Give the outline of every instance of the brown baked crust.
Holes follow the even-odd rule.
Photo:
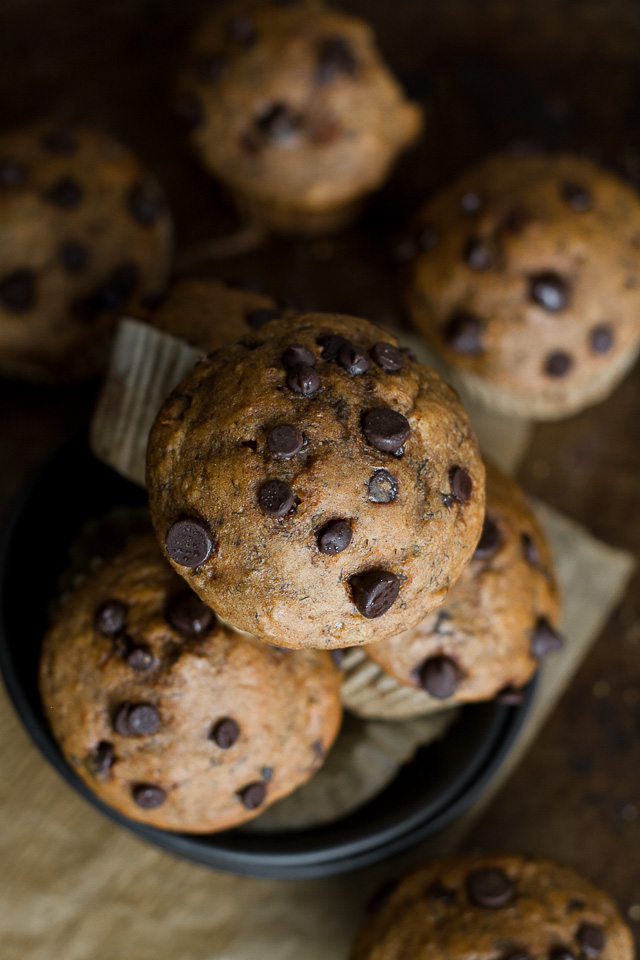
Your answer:
[[[343,209],[350,216],[354,202],[382,184],[398,154],[416,138],[422,126],[420,107],[405,100],[402,89],[380,57],[371,28],[363,21],[328,8],[316,0],[282,3],[273,0],[232,0],[215,11],[195,32],[184,68],[179,76],[180,102],[192,123],[191,142],[204,167],[230,187],[241,207],[275,230],[313,232],[339,227]]]
[[[242,823],[308,780],[319,766],[338,733],[341,716],[339,698],[340,676],[328,655],[317,651],[284,651],[232,630],[217,620],[194,637],[181,632],[167,620],[168,604],[186,588],[163,558],[152,535],[137,537],[112,561],[104,565],[71,596],[45,638],[40,665],[40,689],[48,721],[65,756],[81,779],[105,802],[129,817],[163,828],[197,832],[216,831]],[[116,715],[125,704],[150,704],[160,713],[158,730],[148,735],[126,736],[113,729]],[[113,636],[104,636],[96,629],[94,618],[102,603],[116,599],[126,605],[126,626]],[[143,783],[165,791],[165,801],[153,809],[143,809],[134,800],[135,789]],[[236,740],[226,749],[210,738],[223,718],[234,720],[239,729]],[[130,665],[131,649],[141,647],[154,658],[152,667],[138,671]],[[241,797],[248,786],[258,783],[267,795],[253,810],[248,808]],[[100,743],[110,745],[114,762],[101,772],[97,750]]]
[[[86,128],[60,129],[42,124],[5,134],[0,139],[0,241],[0,369],[8,375],[41,381],[62,381],[92,377],[105,365],[108,354],[108,337],[119,315],[138,298],[158,295],[167,279],[172,255],[172,222],[159,186],[129,150],[100,132]]]
[[[147,482],[153,521],[162,544],[175,523],[191,516],[206,525],[215,546],[208,558],[195,568],[172,563],[195,591],[233,625],[286,646],[339,647],[368,642],[410,627],[441,601],[471,556],[480,533],[484,509],[484,472],[474,435],[455,393],[434,372],[403,355],[402,370],[387,373],[372,359],[367,373],[352,376],[337,362],[323,358],[323,338],[338,336],[369,351],[379,342],[396,343],[387,333],[362,320],[329,314],[307,314],[295,320],[275,321],[199,365],[176,389],[181,407],[170,397],[151,430],[148,450]],[[352,576],[379,570],[393,573],[400,592],[390,609],[374,619],[361,614],[352,597]],[[363,418],[377,408],[389,408],[407,418],[408,439],[397,455],[377,449],[364,435]],[[308,397],[290,390],[283,355],[293,343],[312,351],[319,388]],[[264,485],[272,480],[289,484],[294,507],[282,516],[267,516],[258,503]],[[301,450],[286,460],[271,453],[267,443],[268,432],[282,423],[301,431]],[[329,522],[341,519],[351,528],[351,542],[339,554],[322,554],[316,538]],[[387,471],[397,492],[394,500],[373,502],[370,482],[377,471]],[[452,494],[451,472],[457,469],[471,481],[468,500],[460,503]]]
[[[425,689],[423,667],[431,658],[446,657],[454,662],[459,672],[454,693],[445,698],[447,706],[490,699],[506,688],[518,690],[529,680],[537,668],[539,657],[550,651],[535,641],[537,627],[542,622],[557,631],[560,611],[558,589],[551,552],[543,532],[521,489],[494,466],[486,462],[486,509],[488,538],[482,537],[476,553],[440,607],[409,631],[370,645],[366,653],[387,672],[405,684]],[[494,525],[498,532],[498,541],[494,537]]]
[[[460,375],[460,380],[490,405],[539,418],[563,417],[597,400],[610,391],[632,363],[640,345],[640,286],[636,280],[640,261],[640,198],[616,176],[575,155],[553,156],[493,156],[466,174],[425,205],[414,226],[417,256],[406,266],[407,300],[414,323]],[[540,277],[550,273],[560,278],[561,290],[548,289],[552,310],[542,305],[533,290],[541,292]],[[463,338],[460,317],[469,314],[478,319]]]
[[[567,951],[558,957],[597,957],[601,960],[633,960],[634,952],[631,934],[610,897],[569,868],[545,859],[512,855],[495,855],[437,860],[405,877],[374,903],[354,944],[350,960],[470,960],[525,960],[548,960],[559,947]],[[514,895],[505,906],[485,907],[474,905],[469,894],[469,877],[476,871],[486,869],[502,871],[513,885]],[[584,949],[585,937],[594,945],[600,936],[588,926],[605,935],[602,949]]]

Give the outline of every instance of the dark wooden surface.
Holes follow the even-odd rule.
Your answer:
[[[433,0],[351,0],[344,7],[369,16],[379,30],[384,51],[413,94],[429,107],[429,124],[424,143],[400,165],[391,183],[374,201],[359,227],[334,240],[315,242],[270,241],[261,251],[202,269],[215,276],[254,278],[298,304],[361,314],[376,321],[399,312],[390,255],[391,237],[417,203],[466,164],[515,140],[538,141],[549,147],[583,149],[640,183],[640,74],[633,62],[640,38],[640,7],[635,2],[548,0]],[[168,107],[172,78],[184,37],[207,4],[202,0],[108,0],[4,0],[0,6],[0,130],[46,114],[101,124],[133,146],[163,180],[175,212],[179,249],[234,230],[235,219],[186,151],[179,126]],[[468,846],[532,851],[564,859],[610,890],[624,910],[640,943],[640,577],[636,580],[522,766],[475,829]],[[640,554],[640,368],[636,370],[606,403],[566,422],[538,427],[521,474],[524,487],[588,526],[598,537]],[[49,390],[0,382],[0,510],[5,511],[31,468],[89,416],[96,386]]]

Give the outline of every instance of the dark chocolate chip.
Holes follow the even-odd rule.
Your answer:
[[[272,779],[273,775],[273,768],[268,766],[264,766],[261,771],[262,776],[264,781],[268,782]]]
[[[60,248],[60,257],[64,270],[69,274],[75,274],[83,272],[88,264],[89,254],[88,247],[84,244],[71,240],[62,244]]]
[[[563,639],[551,625],[546,618],[542,617],[538,620],[533,630],[531,638],[531,651],[534,658],[539,659],[554,651],[561,649],[563,645]]]
[[[132,185],[127,195],[127,207],[133,218],[143,226],[152,226],[157,222],[164,210],[164,202],[156,185],[150,181],[146,181]]]
[[[456,891],[443,885],[443,883],[439,880],[437,880],[432,883],[428,889],[428,893],[430,897],[448,905],[453,904],[456,900]]]
[[[294,504],[293,494],[291,488],[288,484],[280,480],[274,479],[266,482],[260,489],[258,495],[258,503],[260,508],[267,516],[278,517],[283,517],[291,510]]]
[[[158,711],[153,705],[146,703],[132,704],[126,701],[118,709],[115,715],[113,724],[114,730],[122,736],[139,736],[153,734],[158,728],[160,724],[160,717]]]
[[[273,143],[287,143],[296,135],[301,124],[301,118],[293,113],[285,103],[275,103],[257,117],[256,126],[261,137]]]
[[[245,808],[251,811],[255,810],[263,804],[266,798],[267,792],[266,784],[261,781],[257,781],[243,788],[238,794]]]
[[[351,542],[352,536],[352,531],[348,522],[341,519],[329,521],[320,531],[317,536],[317,540],[318,548],[321,553],[332,556],[342,552],[348,547]]]
[[[132,788],[132,795],[134,800],[137,805],[144,809],[152,809],[156,808],[164,803],[166,799],[166,792],[161,788],[156,785],[146,784],[139,784]]]
[[[10,157],[4,157],[0,159],[0,188],[15,188],[20,186],[25,182],[26,176],[26,168],[24,164]]]
[[[487,909],[497,909],[510,905],[515,899],[516,893],[514,883],[504,871],[498,868],[487,867],[474,870],[467,876],[466,883],[467,894],[471,903],[475,906]]]
[[[267,445],[271,453],[280,458],[288,459],[299,453],[303,446],[304,440],[302,433],[295,427],[285,424],[280,424],[270,430],[267,436]]]
[[[552,271],[543,271],[529,277],[529,295],[532,301],[550,312],[557,312],[566,308],[569,302],[570,290],[568,282],[558,274]]]
[[[462,212],[467,215],[474,215],[479,212],[483,204],[483,197],[478,191],[468,191],[460,198],[460,204]]]
[[[404,363],[404,355],[401,349],[387,342],[377,342],[371,350],[371,355],[378,366],[388,372],[395,372],[401,370]]]
[[[573,365],[573,360],[571,356],[565,352],[561,351],[557,351],[548,355],[545,362],[544,370],[547,375],[554,378],[561,378],[567,375]]]
[[[567,903],[566,909],[568,913],[584,911],[586,904],[584,900],[577,898],[571,898]]]
[[[436,655],[425,660],[414,672],[420,687],[436,699],[447,699],[454,694],[461,680],[461,675],[459,667],[453,659],[445,655]]]
[[[131,735],[128,720],[131,705],[128,701],[120,705],[113,718],[113,729],[119,734],[126,737]]]
[[[486,516],[484,522],[481,536],[474,553],[475,559],[488,559],[494,556],[498,551],[501,545],[502,539],[499,527],[492,518]]]
[[[326,751],[323,744],[321,740],[315,740],[311,745],[311,747],[316,756],[321,759],[325,757]]]
[[[215,724],[209,738],[215,742],[217,746],[224,750],[230,749],[236,742],[240,735],[240,728],[236,721],[230,717],[224,717]]]
[[[590,334],[589,341],[592,352],[599,354],[607,353],[612,348],[614,340],[613,332],[610,326],[602,325],[593,329]]]
[[[202,103],[196,96],[189,94],[184,94],[176,98],[174,103],[175,111],[180,119],[188,126],[192,128],[196,128],[202,124],[204,119],[204,111]]]
[[[341,335],[331,334],[323,335],[317,338],[317,344],[322,347],[321,355],[323,360],[330,362],[335,362],[343,345],[349,345],[349,341]]]
[[[110,771],[115,758],[113,744],[107,741],[100,741],[95,749],[89,758],[90,767],[95,776],[102,777],[106,777]]]
[[[103,308],[110,311],[118,310],[130,299],[139,283],[139,269],[135,263],[127,262],[116,268],[106,279],[100,292]]]
[[[410,426],[408,420],[401,414],[387,407],[382,407],[366,412],[362,417],[362,430],[367,440],[378,450],[394,453],[402,448],[410,436]]]
[[[14,313],[22,313],[27,311],[34,305],[35,301],[36,278],[34,272],[28,269],[19,269],[1,278],[0,283],[0,303],[5,310]]]
[[[500,226],[501,230],[509,234],[514,235],[519,234],[532,219],[530,214],[526,209],[521,206],[517,206],[512,208],[502,217]]]
[[[463,253],[464,260],[471,269],[479,271],[483,271],[491,269],[495,266],[496,260],[496,251],[494,246],[488,241],[473,235],[467,242],[464,248]]]
[[[319,386],[319,377],[316,371],[310,366],[306,364],[299,364],[294,367],[290,368],[286,378],[287,385],[292,392],[306,396],[310,396],[316,392]]]
[[[144,672],[152,668],[155,664],[155,659],[150,650],[146,646],[138,645],[131,648],[126,658],[127,664],[133,669],[138,672]]]
[[[222,53],[211,52],[199,55],[193,62],[193,70],[196,78],[205,83],[214,82],[221,77],[225,69],[225,62]]]
[[[395,602],[399,594],[400,582],[397,576],[389,571],[379,570],[373,570],[360,574],[354,575],[349,579],[353,595],[353,600],[360,613],[368,619],[378,618],[387,612]]]
[[[215,540],[207,524],[198,518],[191,517],[178,520],[169,527],[165,539],[165,545],[168,555],[179,565],[187,567],[196,567],[203,563],[210,557],[215,545]]]
[[[41,146],[48,152],[61,155],[71,155],[77,150],[77,140],[71,131],[63,128],[56,128],[46,133],[41,139]]]
[[[358,62],[350,46],[342,36],[331,36],[322,39],[319,44],[316,77],[318,83],[325,84],[333,81],[340,76],[355,77],[358,67]]]
[[[344,343],[340,348],[337,357],[338,364],[347,371],[350,376],[360,375],[367,372],[371,366],[371,362],[368,354],[363,348],[349,343]]]
[[[399,487],[396,477],[384,469],[379,469],[374,472],[367,482],[368,490],[368,499],[374,503],[388,503],[392,502],[396,499]]]
[[[122,632],[126,625],[127,605],[121,601],[114,599],[109,599],[99,606],[95,613],[93,622],[95,630],[102,635],[108,637],[113,636]]]
[[[582,185],[575,182],[565,181],[561,187],[561,197],[570,205],[572,209],[578,212],[585,212],[591,208],[591,196],[588,190]]]
[[[189,638],[204,636],[212,630],[216,621],[216,616],[213,610],[206,604],[191,590],[186,589],[177,593],[169,600],[165,612],[165,617],[170,626],[183,636]]]
[[[508,685],[498,692],[495,698],[496,702],[503,705],[514,706],[520,705],[524,699],[524,694],[523,690],[515,688],[510,685]]]
[[[576,956],[569,948],[562,946],[556,946],[549,951],[549,960],[577,960]]]
[[[449,475],[451,495],[458,503],[465,503],[470,499],[473,491],[473,482],[468,472],[462,467],[456,466],[450,470]]]
[[[528,533],[524,532],[521,535],[521,540],[523,556],[528,563],[533,566],[537,566],[540,561],[540,555],[538,547],[536,543]]]
[[[258,330],[270,321],[282,318],[282,314],[279,310],[271,308],[263,308],[250,311],[245,318],[247,325],[254,330]]]
[[[240,14],[226,21],[225,28],[225,32],[230,40],[245,46],[250,46],[254,44],[257,38],[256,30],[252,18],[246,14]]]
[[[49,187],[45,192],[44,196],[49,202],[66,209],[71,209],[80,205],[84,197],[84,191],[82,187],[76,179],[70,176],[62,176]]]
[[[576,939],[580,947],[583,954],[587,957],[598,957],[603,951],[606,944],[606,940],[604,932],[602,928],[593,924],[587,923],[583,923],[579,928],[576,935]]]
[[[307,348],[298,344],[293,344],[286,349],[282,356],[282,363],[287,368],[293,368],[299,365],[305,365],[314,368],[316,361],[315,355]]]
[[[443,333],[444,340],[450,348],[456,352],[472,356],[480,355],[483,351],[482,337],[483,325],[479,317],[469,312],[459,311],[453,315],[444,328]]]

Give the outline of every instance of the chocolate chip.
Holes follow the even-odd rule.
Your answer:
[[[371,350],[371,355],[378,366],[388,372],[396,372],[403,368],[404,360],[404,355],[401,349],[387,342],[377,342]]]
[[[156,185],[150,181],[146,181],[132,185],[127,195],[127,207],[133,218],[143,226],[152,226],[158,221],[164,209],[164,202]]]
[[[319,377],[316,371],[311,367],[306,364],[299,364],[289,370],[286,381],[289,389],[298,394],[309,396],[316,392],[319,386]]]
[[[568,913],[584,911],[586,904],[584,900],[577,898],[571,898],[567,903],[566,909]]]
[[[464,311],[459,311],[454,314],[443,329],[443,337],[448,346],[456,352],[472,356],[480,355],[483,351],[482,336],[483,325],[481,320],[474,314]]]
[[[521,541],[523,556],[528,563],[533,566],[537,566],[540,561],[540,555],[538,547],[536,543],[528,533],[524,532],[521,535]]]
[[[549,951],[549,960],[577,960],[576,956],[569,948],[562,946],[556,946]]]
[[[222,53],[211,52],[199,55],[193,62],[193,70],[196,78],[205,83],[214,82],[221,77],[225,70],[225,62]]]
[[[138,784],[132,790],[132,795],[134,800],[137,805],[144,809],[152,809],[156,808],[164,803],[166,799],[166,794],[164,790],[156,785],[146,784]]]
[[[64,270],[71,275],[83,272],[88,263],[89,253],[87,246],[79,242],[71,240],[62,244],[60,248],[60,257]]]
[[[7,189],[19,187],[23,184],[26,178],[26,166],[22,163],[9,157],[0,158],[0,188],[5,188]]]
[[[453,659],[445,655],[437,655],[427,659],[414,671],[414,675],[422,689],[435,698],[444,700],[452,696],[455,692],[461,680],[461,674],[458,666]]]
[[[578,212],[585,212],[591,208],[591,197],[589,192],[584,186],[574,182],[565,181],[561,187],[561,197],[570,205],[572,209]]]
[[[610,326],[602,325],[593,329],[590,334],[589,341],[592,352],[599,354],[607,353],[612,348],[614,340],[613,332]]]
[[[348,547],[351,542],[352,536],[352,531],[348,522],[342,519],[338,519],[329,522],[320,530],[317,536],[317,540],[318,548],[321,553],[332,556],[342,552]]]
[[[604,932],[601,927],[588,923],[583,923],[579,928],[576,935],[576,939],[583,953],[586,957],[598,957],[603,951],[606,944],[606,940]]]
[[[349,345],[349,341],[341,335],[330,334],[318,337],[316,341],[318,345],[322,347],[321,355],[323,360],[330,362],[335,362],[343,345]]]
[[[71,209],[80,205],[84,197],[84,191],[82,187],[75,178],[68,176],[62,176],[49,187],[45,192],[44,196],[49,202],[66,209]]]
[[[77,150],[77,140],[71,131],[61,128],[57,128],[46,133],[41,139],[41,146],[48,152],[61,155],[71,155]]]
[[[288,484],[280,480],[274,479],[266,482],[260,489],[258,495],[258,503],[260,508],[267,516],[278,517],[283,517],[291,510],[294,504],[293,494],[291,488]]]
[[[155,664],[155,659],[150,650],[146,646],[138,645],[132,648],[128,654],[126,660],[128,665],[134,670],[138,672],[144,672],[152,668]]]
[[[510,905],[515,899],[515,887],[513,882],[504,871],[498,868],[489,867],[476,869],[468,874],[466,881],[466,889],[470,902],[475,906],[487,909],[496,909]]]
[[[451,469],[449,473],[451,495],[458,503],[466,503],[470,498],[473,491],[473,482],[468,472],[462,467],[456,466]]]
[[[196,567],[205,562],[210,556],[215,546],[215,540],[207,524],[200,519],[191,517],[181,519],[173,523],[168,530],[165,539],[165,545],[168,555],[179,565],[187,567]]]
[[[561,649],[563,645],[563,639],[551,625],[546,618],[542,617],[538,620],[533,630],[531,638],[531,651],[534,658],[539,659],[554,651]]]
[[[499,527],[494,520],[486,516],[484,522],[481,536],[474,553],[474,558],[479,559],[488,559],[494,556],[498,551],[501,545],[502,539]]]
[[[240,735],[240,728],[236,721],[230,717],[224,717],[215,724],[209,738],[215,742],[217,746],[224,750],[230,749],[236,742]]]
[[[268,766],[264,766],[261,771],[262,776],[265,782],[269,782],[273,776],[273,768]]]
[[[317,82],[323,84],[331,82],[340,76],[355,77],[358,67],[358,63],[349,44],[340,36],[332,36],[321,39],[318,51],[318,63],[316,73]]]
[[[285,103],[275,103],[257,117],[256,126],[261,137],[273,143],[287,143],[296,135],[301,124],[301,118],[293,113]]]
[[[0,283],[0,302],[7,311],[14,313],[22,313],[27,311],[35,304],[35,296],[36,280],[34,272],[28,269],[19,269],[1,278]]]
[[[103,778],[109,774],[115,758],[113,744],[107,741],[100,741],[89,758],[89,763],[91,770],[95,776]]]
[[[238,794],[243,804],[246,809],[252,811],[260,807],[265,801],[267,792],[266,783],[259,781],[248,785],[241,790]]]
[[[158,711],[153,705],[146,703],[133,704],[126,702],[120,706],[115,715],[113,725],[116,732],[123,736],[139,736],[153,734],[158,728],[160,724],[160,717]]]
[[[316,359],[313,353],[307,348],[299,344],[295,344],[289,346],[282,355],[282,363],[287,368],[293,368],[299,365],[305,365],[311,367],[315,367]]]
[[[566,308],[569,302],[570,289],[567,281],[558,274],[552,271],[544,271],[529,277],[529,295],[532,301],[550,312],[557,312]]]
[[[495,698],[496,702],[502,705],[515,706],[519,706],[524,701],[524,692],[520,689],[515,688],[510,685],[508,685],[498,692]]]
[[[399,487],[397,479],[385,469],[379,469],[374,472],[367,482],[368,490],[368,499],[374,503],[388,503],[394,501],[397,496]]]
[[[195,128],[201,125],[204,119],[204,111],[202,103],[195,95],[184,94],[176,98],[174,103],[175,111],[180,119],[189,127]]]
[[[400,582],[397,576],[390,572],[382,570],[373,570],[360,574],[353,575],[350,580],[354,603],[361,614],[368,619],[378,618],[388,611],[396,600],[399,594]]]
[[[288,459],[300,452],[302,448],[304,441],[302,433],[295,427],[285,424],[280,424],[270,430],[267,436],[267,445],[271,453],[280,458]]]
[[[369,411],[362,416],[362,430],[367,440],[378,450],[394,453],[402,448],[410,436],[410,426],[408,420],[401,414],[387,407],[382,407]]]
[[[262,308],[250,312],[246,315],[245,319],[248,326],[255,330],[262,328],[265,324],[273,320],[282,319],[282,314],[279,310],[271,308]]]
[[[496,251],[494,246],[488,241],[474,236],[469,239],[464,247],[463,254],[464,260],[471,269],[478,271],[483,271],[488,270],[494,267],[496,262]]]
[[[340,348],[337,357],[338,364],[347,371],[350,376],[360,375],[368,371],[371,365],[370,357],[363,348],[349,343],[344,343]]]
[[[248,15],[238,15],[228,20],[225,25],[225,31],[229,39],[234,42],[247,46],[253,45],[257,38],[257,33],[252,18]]]
[[[212,630],[216,621],[216,614],[192,591],[188,589],[179,592],[170,599],[165,610],[165,619],[171,627],[183,636],[189,638],[204,636]]]
[[[123,631],[126,625],[127,605],[121,601],[114,599],[109,599],[99,606],[94,615],[93,625],[96,631],[102,635],[108,637],[113,636]]]
[[[325,748],[321,740],[316,740],[310,745],[313,751],[319,759],[323,759],[326,753]]]
[[[456,891],[443,885],[439,879],[433,882],[428,889],[428,894],[430,897],[448,905],[453,904],[456,900]]]
[[[467,215],[474,215],[479,212],[483,204],[483,198],[481,194],[475,191],[468,191],[460,198],[460,204],[462,212]]]
[[[565,352],[561,351],[557,351],[548,355],[546,359],[544,369],[546,374],[554,378],[561,378],[567,375],[573,364],[573,360],[571,356]]]
[[[517,206],[510,209],[502,218],[500,226],[501,230],[509,234],[514,235],[521,233],[524,228],[532,219],[530,214],[526,209],[521,206]]]

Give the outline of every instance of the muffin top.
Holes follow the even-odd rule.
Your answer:
[[[481,531],[484,512],[484,471],[473,432],[455,393],[430,369],[418,364],[384,332],[363,320],[328,314],[306,314],[296,319],[271,321],[254,334],[212,355],[176,388],[157,417],[148,442],[147,483],[154,527],[170,561],[198,594],[233,625],[285,646],[340,647],[367,642],[408,629],[440,602],[473,553]]]
[[[151,534],[138,537],[82,584],[64,605],[44,642],[40,667],[40,687],[46,716],[67,760],[98,797],[127,816],[163,828],[193,832],[210,832],[234,826],[258,815],[261,810],[305,782],[320,765],[337,734],[341,716],[339,699],[340,677],[328,653],[281,650],[230,629],[171,571]]]
[[[543,859],[513,855],[479,856],[436,860],[394,884],[388,884],[372,902],[368,916],[356,940],[350,960],[524,960],[633,960],[634,952],[631,934],[609,896],[567,867]]]
[[[368,656],[403,683],[419,687],[433,699],[433,707],[443,706],[438,701],[446,700],[448,705],[490,699],[501,692],[506,699],[513,695],[532,677],[540,658],[560,647],[562,642],[557,630],[559,615],[558,592],[550,549],[533,512],[520,488],[486,461],[486,514],[482,534],[472,559],[439,608],[410,630],[373,644],[366,649]]]
[[[43,124],[11,132],[0,137],[0,368],[9,374],[39,380],[75,379],[94,375],[106,361],[105,338],[124,308],[139,298],[160,293],[169,271],[172,249],[172,221],[159,186],[128,149],[98,131],[82,128],[65,129]]]
[[[635,192],[618,178],[579,156],[493,156],[458,180],[430,201],[418,215],[406,253],[413,255],[406,267],[407,296],[414,323],[458,370],[514,397],[528,399],[535,416],[565,415],[592,401],[617,370],[625,371],[640,345],[640,201]]]
[[[420,108],[407,102],[400,87],[380,57],[371,28],[361,20],[330,9],[318,0],[229,0],[200,25],[193,38],[188,58],[179,79],[182,111],[192,123],[192,142],[207,169],[233,187],[256,196],[314,211],[345,203],[379,186],[397,154],[415,138],[421,127]]]

